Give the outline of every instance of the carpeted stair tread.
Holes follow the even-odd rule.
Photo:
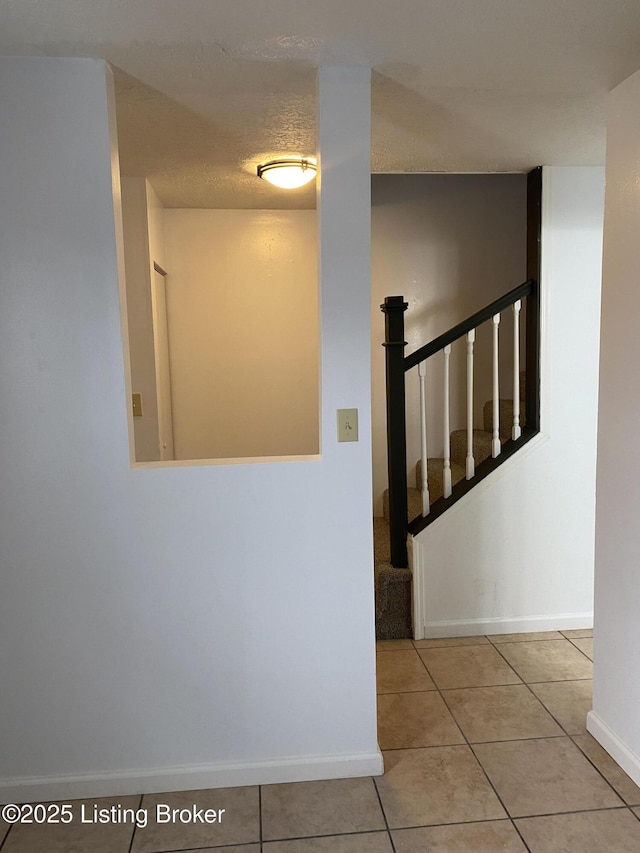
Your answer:
[[[484,430],[473,429],[473,453],[476,466],[491,456],[492,433]],[[451,433],[451,460],[462,466],[466,466],[467,442],[467,429],[456,430]]]
[[[443,496],[443,470],[444,460],[441,458],[429,458],[427,467],[430,502],[431,504]],[[466,468],[453,461],[450,462],[452,486],[466,477]],[[422,467],[421,460],[418,460],[416,464],[416,488],[421,490],[421,471]]]

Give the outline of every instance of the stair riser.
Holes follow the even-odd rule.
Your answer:
[[[500,437],[503,442],[511,437],[513,422],[513,401],[510,399],[501,399],[499,412],[500,418],[499,423]],[[484,406],[483,411],[483,421],[484,429],[489,432],[493,432],[493,405],[492,401],[487,401]],[[521,400],[520,411],[520,423],[521,427],[525,425],[524,414],[524,400]]]
[[[430,499],[432,503],[442,496],[443,484],[443,474],[444,460],[440,458],[428,458],[428,483],[430,495]],[[465,477],[465,468],[454,463],[450,463],[452,485],[454,485]],[[420,458],[416,464],[416,488],[421,491],[422,485],[422,466]]]
[[[420,491],[416,489],[409,488],[407,491],[408,499],[408,522],[422,513],[422,497]],[[389,522],[389,494],[388,489],[384,491],[383,500],[383,514],[385,519]]]
[[[492,438],[491,434],[483,430],[474,430],[473,439],[473,451],[474,461],[476,466],[483,461],[491,456],[491,450]],[[461,466],[466,466],[467,446],[467,430],[457,430],[451,433],[451,457],[452,461]]]

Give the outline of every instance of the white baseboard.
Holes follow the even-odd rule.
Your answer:
[[[640,757],[629,748],[608,726],[593,710],[588,712],[587,719],[587,729],[616,762],[635,783],[640,787]]]
[[[299,757],[283,760],[273,760],[251,763],[201,765],[132,772],[35,778],[0,778],[0,803],[19,803],[120,796],[147,793],[164,793],[174,791],[196,790],[301,781],[381,775],[384,769],[380,750],[370,753],[347,755]]]
[[[522,617],[514,617],[484,618],[464,620],[430,621],[425,621],[423,638],[428,639],[461,636],[469,636],[493,634],[522,633],[544,631],[552,631],[589,628],[593,626],[593,612],[585,613],[571,613]]]
[[[425,576],[424,553],[424,548],[416,545],[414,537],[407,536],[408,559],[409,567],[412,573],[412,602],[413,606],[412,613],[413,639],[423,639],[423,627],[425,619],[424,608],[425,597],[424,582]]]

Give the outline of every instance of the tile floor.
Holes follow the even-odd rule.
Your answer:
[[[137,828],[130,823],[47,826],[0,824],[0,853],[205,853],[478,853],[638,853],[640,849],[640,790],[585,730],[585,717],[591,705],[591,631],[570,631],[535,634],[378,643],[379,741],[386,758],[384,777],[270,785],[99,800],[97,806],[143,809],[152,816],[159,802],[177,808],[227,809],[220,824],[150,824]],[[74,818],[83,803],[74,802]]]

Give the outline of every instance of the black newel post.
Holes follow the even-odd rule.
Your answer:
[[[392,566],[399,568],[407,568],[407,483],[404,350],[406,344],[404,337],[404,314],[408,305],[401,296],[386,297],[384,304],[380,306],[385,316],[385,340],[384,345],[386,352],[387,445],[388,465],[390,542],[390,558]]]
[[[541,259],[540,244],[541,234],[542,170],[539,166],[527,175],[527,278],[533,281],[533,289],[527,300],[526,313],[526,374],[525,397],[525,425],[537,432],[540,428],[540,295],[539,290]]]

